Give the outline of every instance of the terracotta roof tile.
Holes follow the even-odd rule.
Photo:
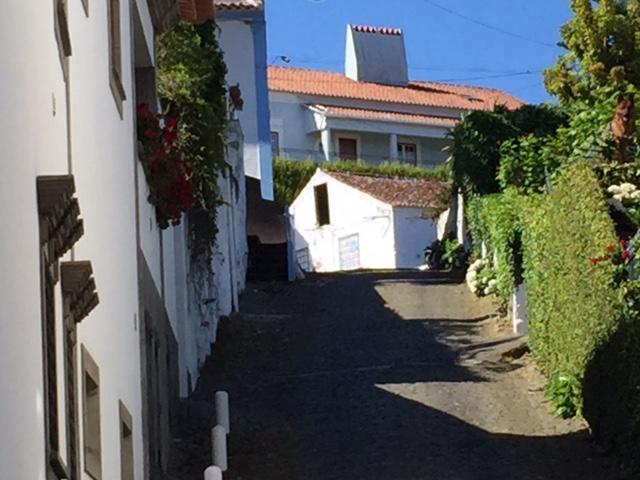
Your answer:
[[[443,204],[447,205],[450,192],[450,186],[448,182],[426,179],[380,177],[340,172],[332,172],[323,170],[323,172],[345,184],[350,186],[394,207],[440,208]]]
[[[405,113],[368,109],[350,108],[335,106],[314,105],[313,108],[323,111],[326,116],[334,118],[347,118],[401,123],[406,123],[435,126],[453,128],[459,123],[459,119],[450,117],[446,117]]]
[[[448,108],[466,111],[475,110],[491,110],[497,105],[503,105],[514,110],[524,103],[511,95],[496,89],[420,81],[411,81],[408,86],[392,86],[351,80],[341,73],[273,66],[268,69],[269,87],[271,91],[325,97],[412,105],[416,106]]]
[[[263,0],[214,0],[215,5],[217,10],[221,11],[230,10],[254,10],[262,8],[263,4]]]

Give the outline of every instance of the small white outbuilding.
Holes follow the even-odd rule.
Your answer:
[[[414,268],[423,264],[425,248],[435,240],[442,237],[450,225],[450,208],[451,189],[448,183],[430,179],[392,178],[340,172],[330,172],[319,169],[298,196],[289,209],[295,236],[296,259],[300,268],[306,271],[329,272],[362,269],[399,269]]]

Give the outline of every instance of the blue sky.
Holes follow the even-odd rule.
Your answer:
[[[562,51],[556,44],[560,39],[559,29],[571,16],[568,0],[266,0],[270,63],[283,64],[277,57],[283,55],[291,58],[291,65],[307,68],[343,71],[345,34],[347,23],[380,26],[398,27],[404,30],[411,78],[494,87],[503,89],[531,103],[551,100],[543,86],[541,71],[552,64]]]

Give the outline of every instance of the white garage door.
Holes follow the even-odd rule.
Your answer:
[[[356,234],[341,238],[338,241],[339,257],[341,270],[352,270],[360,268],[360,259],[359,236],[357,233]]]

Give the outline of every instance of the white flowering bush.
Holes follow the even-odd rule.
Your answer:
[[[466,281],[470,291],[480,297],[496,293],[497,289],[497,281],[495,277],[495,272],[492,268],[489,259],[478,259],[469,266],[466,275]]]
[[[640,225],[640,189],[634,184],[627,182],[625,182],[618,185],[612,185],[607,188],[607,191],[610,196],[609,202],[613,207],[622,212],[626,213],[627,217],[637,225]]]

